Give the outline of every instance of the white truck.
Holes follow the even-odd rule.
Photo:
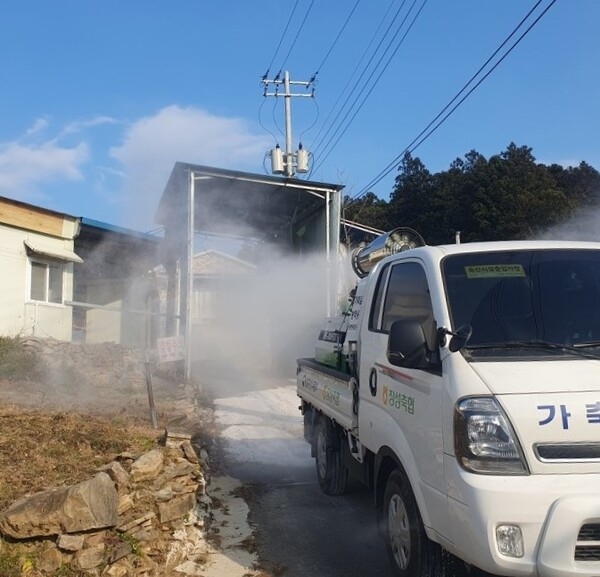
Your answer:
[[[448,558],[499,575],[555,577],[600,576],[600,243],[537,241],[516,241],[413,247],[402,240],[407,230],[397,229],[354,254],[354,268],[360,277],[346,313],[328,321],[318,337],[315,358],[297,360],[297,385],[304,421],[304,435],[315,458],[318,481],[325,494],[344,494],[349,473],[359,477],[372,489],[393,572],[404,577],[443,576]]]

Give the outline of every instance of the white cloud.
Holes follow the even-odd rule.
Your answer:
[[[58,135],[49,135],[50,121],[42,117],[37,119],[21,136],[10,142],[0,142],[0,194],[27,201],[37,201],[48,196],[48,186],[52,183],[69,181],[74,182],[85,180],[83,169],[90,156],[90,150],[88,144],[80,138],[67,144],[61,143],[61,136],[67,133],[79,132],[89,127],[108,122],[108,117],[99,117],[69,125]]]
[[[247,123],[242,119],[216,116],[199,109],[173,105],[162,109],[154,116],[143,118],[132,124],[125,135],[122,144],[110,149],[110,155],[121,164],[127,177],[124,183],[124,198],[129,214],[135,215],[126,225],[138,228],[152,228],[154,212],[174,164],[178,161],[227,168],[244,170],[260,166],[263,157],[272,142],[267,136],[252,133]]]
[[[34,122],[33,126],[28,129],[25,134],[25,138],[32,136],[41,132],[45,131],[49,125],[48,119],[43,118],[39,118]]]
[[[62,132],[62,135],[77,133],[79,133],[87,129],[92,128],[103,125],[110,124],[117,124],[120,122],[112,117],[106,116],[97,116],[87,120],[79,121],[72,122],[66,126]]]
[[[13,197],[17,195],[29,198],[35,195],[39,186],[50,181],[65,180],[73,181],[82,179],[81,166],[87,161],[89,154],[87,145],[82,142],[71,148],[61,147],[54,139],[40,144],[26,144],[15,142],[0,145],[0,192]]]
[[[42,197],[53,202],[46,202],[50,207],[58,201],[49,197],[54,194],[64,194],[54,185],[69,182],[80,182],[82,191],[94,192],[96,197],[121,206],[122,214],[114,218],[125,225],[143,230],[155,227],[153,220],[159,199],[175,162],[180,161],[235,169],[256,171],[271,143],[270,137],[252,131],[251,125],[242,119],[217,116],[196,108],[186,108],[173,105],[159,110],[156,114],[136,120],[125,129],[117,146],[109,147],[104,139],[103,146],[92,131],[98,126],[115,125],[120,129],[125,123],[110,116],[102,115],[75,121],[53,129],[50,121],[43,117],[36,119],[22,135],[10,142],[0,142],[0,194],[31,202],[39,202]],[[81,194],[76,198],[63,198],[68,206],[75,205],[71,210],[86,212],[85,203]],[[92,158],[92,143],[95,153],[108,154],[113,162],[108,166],[105,158]],[[65,195],[75,195],[72,188]]]

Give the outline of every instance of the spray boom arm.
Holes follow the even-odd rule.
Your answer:
[[[352,254],[352,266],[354,271],[360,278],[364,278],[377,263],[387,256],[426,244],[423,238],[415,230],[405,227],[400,227],[381,235],[372,241],[370,244],[357,247]]]

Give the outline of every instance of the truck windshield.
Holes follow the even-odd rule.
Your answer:
[[[502,349],[506,355],[556,354],[563,347],[592,348],[600,345],[600,250],[524,250],[461,254],[446,257],[441,265],[447,292],[447,298],[453,329],[465,324],[472,326],[472,335],[465,347],[473,354],[490,355],[493,348],[495,356]],[[519,343],[528,344],[519,350]],[[548,345],[544,347],[530,346],[537,344]]]

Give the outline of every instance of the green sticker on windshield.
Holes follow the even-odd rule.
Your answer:
[[[523,266],[520,264],[496,264],[494,265],[478,265],[466,266],[465,270],[467,278],[489,278],[512,277],[526,277]]]

